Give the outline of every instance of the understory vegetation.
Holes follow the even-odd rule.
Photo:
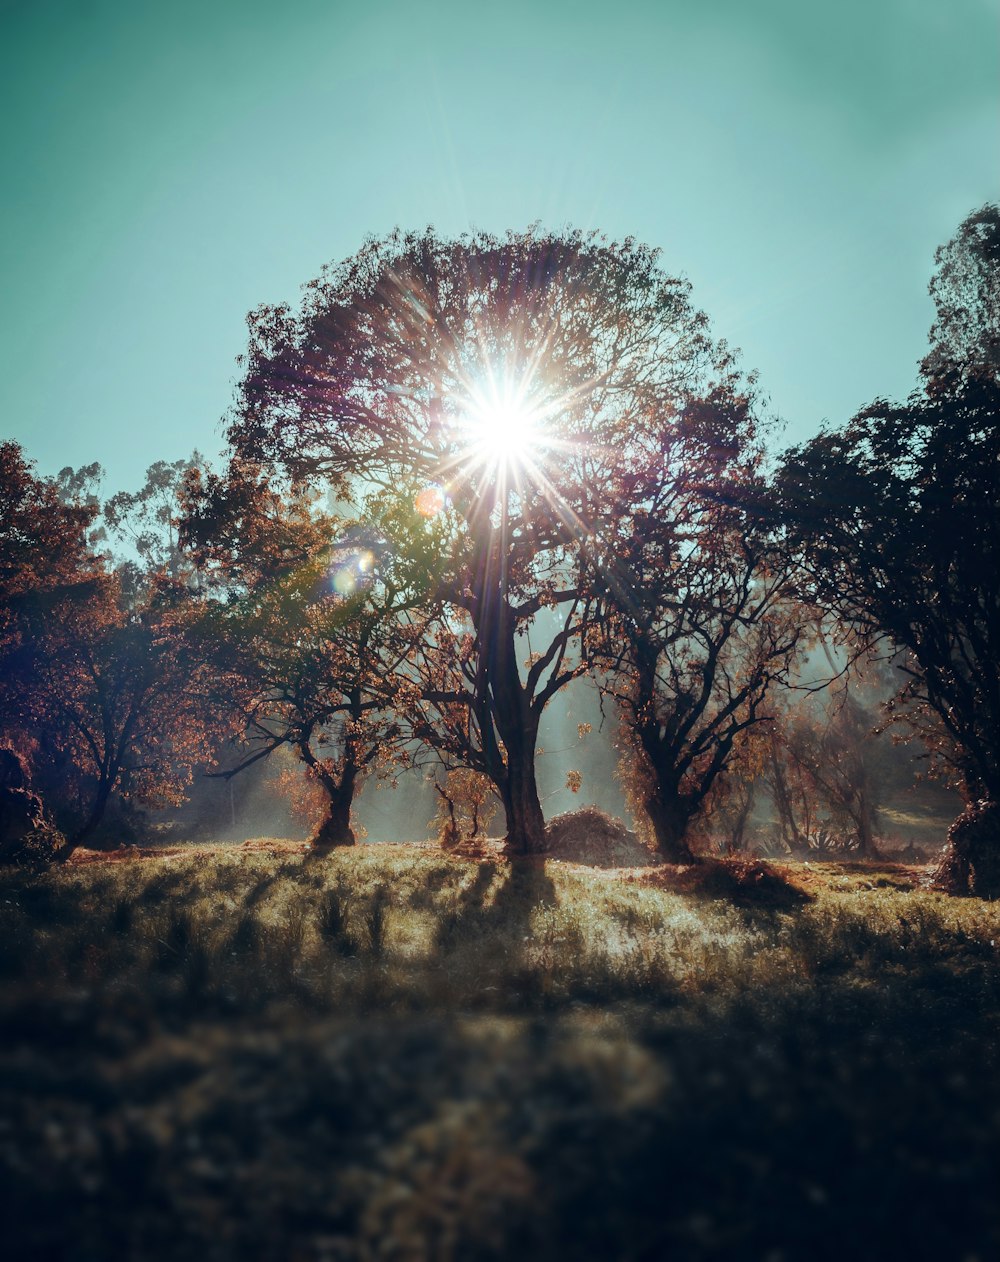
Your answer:
[[[1000,1213],[995,1196],[1000,1107],[994,1033],[1000,1012],[1000,906],[929,891],[921,869],[875,865],[706,863],[693,887],[669,888],[671,868],[606,872],[555,862],[460,858],[418,846],[360,846],[315,862],[289,844],[259,844],[142,858],[77,862],[42,873],[7,871],[1,878],[0,1192],[8,1257],[43,1259],[506,1259],[708,1259],[883,1258],[989,1259],[1000,1250]]]

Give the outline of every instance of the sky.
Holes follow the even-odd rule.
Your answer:
[[[97,460],[106,468],[105,492],[138,487],[147,464],[219,450],[252,307],[290,300],[324,265],[352,255],[368,235],[432,223],[440,233],[574,225],[655,245],[666,272],[687,276],[717,335],[740,347],[791,442],[846,419],[876,396],[903,397],[913,388],[934,312],[926,291],[935,247],[951,237],[966,214],[1000,195],[1000,0],[696,0],[454,3],[218,0],[0,0],[0,268],[0,438],[16,438],[44,475]]]

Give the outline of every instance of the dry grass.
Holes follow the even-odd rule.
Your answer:
[[[468,860],[419,846],[363,846],[315,861],[296,846],[263,840],[242,848],[178,848],[154,857],[90,858],[44,875],[5,875],[0,882],[3,1047],[0,1051],[0,1188],[10,1257],[61,1259],[534,1259],[997,1257],[1000,1219],[993,1183],[1000,1117],[995,1031],[1000,1011],[1000,907],[922,890],[919,869],[712,864],[701,870],[596,871],[562,862],[507,864],[494,855]]]

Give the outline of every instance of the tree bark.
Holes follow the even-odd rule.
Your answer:
[[[538,793],[535,767],[537,736],[540,713],[535,711],[520,674],[515,646],[514,615],[503,594],[498,602],[495,622],[486,639],[485,666],[491,718],[506,755],[506,763],[494,778],[504,806],[507,827],[506,852],[512,856],[538,855],[545,851],[545,824]]]
[[[356,845],[356,839],[350,820],[353,795],[353,790],[349,793],[341,792],[328,798],[327,813],[311,843],[311,848],[315,851],[327,851],[334,848]]]
[[[660,784],[651,792],[646,801],[646,810],[653,827],[658,849],[664,860],[669,863],[685,865],[699,862],[698,858],[691,850],[686,838],[691,818],[691,814],[677,792],[670,787]]]
[[[875,824],[874,813],[866,796],[861,802],[857,810],[856,823],[860,857],[866,859],[875,859],[879,857],[878,852],[874,839],[874,832]]]
[[[55,862],[64,864],[97,828],[104,816],[117,776],[117,769],[114,776],[104,775],[100,782],[89,815],[81,827],[69,837],[55,855]]]
[[[803,840],[795,818],[785,774],[776,750],[772,747],[769,752],[769,758],[771,765],[771,775],[770,786],[775,807],[778,813],[783,840],[791,853],[804,848]]]
[[[533,738],[525,741],[514,741],[514,750],[508,749],[507,776],[502,795],[507,827],[506,850],[509,855],[523,856],[542,854],[545,849],[545,822],[538,795],[535,767],[535,743]]]
[[[307,741],[300,746],[300,753],[303,759],[314,772],[327,794],[328,800],[327,813],[311,843],[313,852],[327,853],[331,849],[356,845],[356,838],[351,825],[351,814],[357,779],[357,768],[350,756],[346,756],[339,781],[316,758]]]
[[[738,852],[744,850],[746,830],[755,801],[756,794],[753,781],[747,787],[736,817],[731,833],[729,847],[731,851]]]
[[[669,731],[663,731],[655,715],[655,652],[648,652],[640,662],[640,696],[645,702],[646,716],[637,729],[639,742],[646,756],[651,777],[650,789],[645,801],[645,808],[653,829],[658,849],[665,862],[684,865],[698,862],[686,839],[690,822],[701,800],[697,804],[690,798],[685,799],[680,792],[676,748]]]

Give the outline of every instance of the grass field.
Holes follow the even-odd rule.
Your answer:
[[[449,857],[428,846],[361,846],[319,862],[290,845],[260,843],[118,860],[99,858],[43,874],[1,876],[0,1180],[6,1257],[41,1259],[243,1259],[479,1262],[486,1259],[761,1259],[990,1259],[1000,1256],[1000,1076],[998,1072],[1000,906],[928,892],[913,867],[711,865],[696,879],[676,870],[596,871],[577,866]]]

